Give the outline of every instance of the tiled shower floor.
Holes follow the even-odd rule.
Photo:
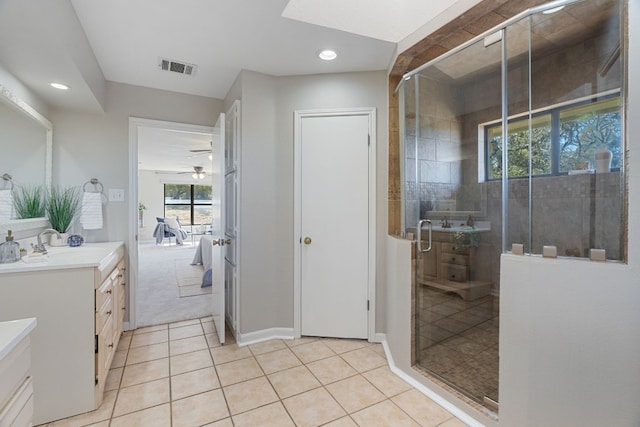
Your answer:
[[[482,404],[485,396],[498,402],[498,338],[499,324],[497,298],[488,296],[472,301],[464,301],[458,295],[446,293],[424,286],[418,286],[418,347],[418,365],[478,402]]]
[[[211,317],[148,327],[125,333],[120,342],[107,382],[103,404],[98,410],[52,423],[47,427],[193,427],[346,426],[389,427],[393,426],[460,427],[466,425],[389,370],[382,345],[355,340],[305,338],[296,340],[273,340],[244,347],[228,341],[224,346],[220,346]]]

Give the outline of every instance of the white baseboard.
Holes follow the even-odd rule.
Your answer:
[[[376,333],[372,338],[371,342],[378,343],[382,343],[386,341],[386,334],[382,333]]]
[[[470,427],[485,427],[484,425],[456,406],[437,393],[407,374],[396,366],[388,346],[386,339],[386,334],[375,334],[381,336],[381,340],[389,366],[390,370],[406,382],[428,397],[448,411]]]
[[[293,328],[272,328],[263,330],[251,332],[243,334],[237,333],[236,340],[238,346],[244,346],[274,339],[280,339],[293,340],[295,336]]]

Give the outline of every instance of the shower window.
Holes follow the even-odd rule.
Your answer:
[[[508,129],[508,174],[509,178],[518,177],[558,175],[566,174],[576,169],[594,167],[594,157],[598,149],[603,146],[612,152],[611,170],[619,170],[621,163],[621,133],[620,100],[619,93],[604,97],[600,97],[555,107],[533,114],[530,121],[528,116],[509,120]],[[484,126],[486,166],[486,180],[502,179],[502,126],[498,123]]]

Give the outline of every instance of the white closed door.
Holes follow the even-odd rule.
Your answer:
[[[370,114],[329,114],[304,116],[296,121],[299,156],[298,180],[300,239],[299,238],[300,305],[300,335],[350,338],[368,338],[369,220],[369,146]]]

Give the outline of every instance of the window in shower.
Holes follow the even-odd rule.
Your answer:
[[[582,169],[589,170],[595,166],[594,159],[598,150],[604,147],[612,152],[611,170],[619,170],[622,158],[621,145],[620,95],[616,94],[554,107],[532,114],[531,121],[528,117],[511,119],[508,123],[508,177],[544,176],[568,174],[572,171]],[[486,166],[485,176],[487,180],[502,179],[502,127],[500,123],[495,124],[484,125]]]

